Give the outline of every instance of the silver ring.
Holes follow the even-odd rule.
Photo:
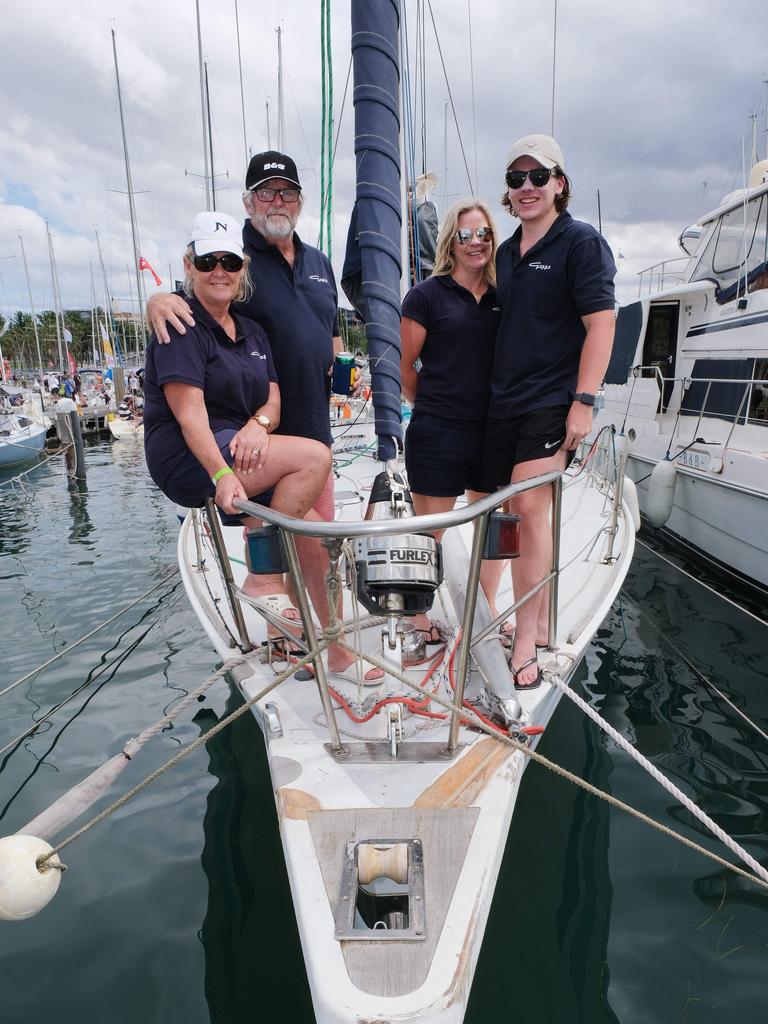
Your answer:
[[[256,456],[260,454],[261,450],[262,449],[252,449],[250,454]]]

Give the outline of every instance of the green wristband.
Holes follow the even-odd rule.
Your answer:
[[[233,474],[232,468],[228,466],[225,466],[214,474],[212,478],[212,482],[216,485],[220,479],[224,476],[229,474]]]

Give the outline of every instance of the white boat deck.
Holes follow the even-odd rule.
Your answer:
[[[322,1024],[365,1020],[418,1021],[429,1024],[461,1022],[525,763],[525,753],[466,726],[461,726],[457,755],[447,756],[448,720],[403,714],[404,736],[393,758],[387,735],[387,713],[377,713],[367,723],[356,723],[340,708],[335,714],[341,741],[355,756],[332,756],[316,680],[290,677],[256,704],[253,710],[264,731],[286,860],[317,1020]],[[568,681],[618,592],[632,557],[635,531],[625,508],[619,518],[612,559],[606,558],[612,509],[607,487],[586,471],[564,485],[557,638],[552,650],[539,652],[545,680],[537,690],[518,692],[524,725],[545,728],[561,694],[551,678]],[[350,939],[336,934],[347,845],[367,840],[391,843],[419,840],[424,854],[424,936],[381,935],[364,927]],[[225,593],[208,538],[187,518],[180,535],[180,561],[185,584],[201,622],[223,660],[239,656]],[[367,454],[360,453],[338,482],[339,518],[358,521],[378,466]],[[329,685],[358,711],[388,695],[414,694],[389,675],[380,686],[359,688],[351,681],[329,673]],[[262,646],[247,664],[234,667],[231,674],[247,700],[255,697],[286,664],[269,665]],[[236,584],[244,579],[242,528],[223,530]],[[457,630],[459,619],[444,581],[430,614]],[[363,650],[382,656],[382,620],[364,623],[359,635]],[[259,645],[265,636],[265,620],[252,607],[242,606],[251,642]],[[450,700],[447,665],[442,664],[424,687],[436,686],[442,700]],[[506,572],[499,594],[499,608],[512,605],[511,585]],[[481,682],[477,666],[472,666],[466,695],[470,700]],[[430,665],[410,669],[405,677],[416,685],[423,680]],[[453,527],[465,545],[472,527]],[[352,618],[350,595],[345,593],[344,621]],[[440,715],[446,710],[434,700],[429,709]]]

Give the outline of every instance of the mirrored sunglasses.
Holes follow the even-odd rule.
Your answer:
[[[470,242],[474,234],[479,242],[491,241],[493,236],[493,231],[491,227],[487,226],[482,226],[474,229],[466,227],[458,229],[453,237],[463,246]]]
[[[260,201],[271,201],[279,194],[284,204],[288,204],[297,202],[300,194],[300,190],[295,188],[289,188],[277,189],[265,186],[255,188],[251,190]]]
[[[546,185],[552,175],[558,177],[556,169],[542,168],[538,168],[526,171],[507,171],[505,177],[506,182],[509,188],[516,190],[521,188],[528,177],[532,186],[540,188]]]
[[[211,253],[203,255],[195,255],[192,262],[197,270],[204,273],[208,273],[213,271],[218,263],[221,263],[222,268],[226,271],[232,273],[240,271],[242,269],[244,262],[243,258],[233,253],[225,253],[220,256]]]

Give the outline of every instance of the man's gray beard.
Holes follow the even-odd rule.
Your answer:
[[[270,216],[265,214],[255,213],[252,217],[252,222],[258,231],[266,238],[284,239],[291,236],[295,227],[295,223],[291,218],[284,215],[274,215]]]

